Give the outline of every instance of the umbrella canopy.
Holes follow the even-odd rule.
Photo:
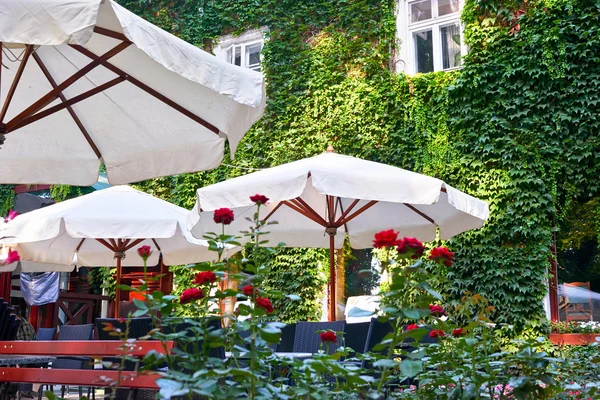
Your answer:
[[[265,105],[264,80],[260,73],[226,63],[138,17],[111,0],[3,0],[0,4],[0,145],[5,141],[1,148],[0,182],[13,183],[67,184],[89,186],[97,182],[100,165],[104,163],[110,184],[122,184],[151,178],[214,168],[221,163],[226,139],[233,153],[247,130],[262,116]]]
[[[352,247],[359,249],[372,247],[374,234],[385,229],[396,229],[403,236],[414,237],[422,241],[430,241],[436,238],[438,228],[441,239],[446,239],[465,231],[481,227],[489,215],[488,204],[455,189],[438,179],[408,171],[400,168],[337,154],[331,151],[321,155],[267,169],[206,187],[197,190],[197,203],[190,216],[188,226],[195,237],[200,238],[206,232],[219,230],[212,218],[212,211],[218,208],[225,207],[233,209],[236,217],[234,222],[226,228],[227,233],[234,234],[249,227],[243,216],[252,216],[255,208],[249,197],[255,193],[265,194],[271,202],[261,209],[261,218],[280,222],[268,227],[269,234],[264,236],[272,245],[283,241],[287,247],[314,247],[331,249],[330,266],[330,320],[334,314],[335,282],[333,259],[334,248],[341,248],[347,235]]]
[[[125,256],[122,260],[122,266],[138,266],[143,263],[135,251],[139,246],[149,245],[153,251],[148,261],[148,265],[157,265],[160,252],[166,265],[176,265],[208,260],[214,257],[215,253],[209,251],[206,242],[195,239],[186,231],[185,224],[189,211],[127,186],[116,186],[23,214],[3,225],[0,235],[6,238],[1,243],[18,250],[21,260],[52,264],[72,265],[77,252],[77,266],[105,266],[114,264],[115,253],[125,252]],[[129,258],[129,249],[133,253]]]

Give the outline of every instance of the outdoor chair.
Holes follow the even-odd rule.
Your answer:
[[[294,343],[296,332],[296,324],[288,324],[281,329],[281,337],[279,342],[276,347],[276,352],[294,352]]]
[[[345,321],[334,321],[332,322],[298,322],[296,326],[293,349],[293,352],[298,353],[317,353],[321,348],[322,343],[318,331],[327,330],[331,330],[337,333],[344,331]],[[334,353],[338,347],[342,345],[342,338],[339,334],[337,338],[337,343],[329,345],[329,354]],[[322,349],[326,350],[327,346],[326,344]]]
[[[344,331],[344,346],[352,349],[353,350],[348,356],[353,357],[358,353],[362,353],[366,352],[366,345],[369,332],[371,324],[370,320],[369,322],[346,323]]]
[[[17,320],[15,315],[11,313],[8,303],[5,302],[3,298],[0,298],[0,340],[14,340],[16,336],[19,327],[20,321]]]
[[[37,332],[37,340],[46,341],[54,340],[54,337],[56,333],[56,328],[39,328]]]
[[[191,320],[188,318],[185,319],[181,318],[174,318],[170,319],[166,319],[162,327],[162,334],[172,334],[174,333],[188,331],[188,329],[192,328],[192,323],[187,321]],[[216,348],[211,348],[208,356],[216,358],[225,359],[225,347],[218,347]],[[218,318],[214,318],[209,320],[209,331],[213,331],[221,329],[221,320]],[[185,351],[185,347],[182,347],[182,344],[178,344],[175,348]]]
[[[139,339],[140,337],[147,336],[153,328],[152,318],[148,317],[142,318],[131,318],[129,322],[129,331],[127,337],[128,339],[132,338]],[[120,340],[118,336],[112,336],[109,331],[104,330],[107,323],[111,324],[114,328],[119,329],[124,333],[128,324],[124,321],[119,323],[119,319],[111,318],[97,318],[95,323],[99,340]]]
[[[593,318],[593,303],[590,288],[590,282],[572,282],[563,284],[563,289],[565,305],[565,311],[566,321],[591,321]],[[568,296],[569,287],[582,289],[581,291],[587,291],[587,294],[583,296]]]
[[[37,341],[48,341],[53,340],[56,332],[56,328],[39,328],[36,334]],[[21,383],[17,386],[19,386],[19,393],[29,392],[33,392],[33,385],[30,383]]]
[[[62,341],[74,341],[93,340],[94,336],[94,324],[86,324],[84,325],[62,325],[59,329],[57,340]],[[88,357],[75,357],[59,357],[52,363],[51,368],[54,369],[93,369],[93,360]],[[61,398],[65,398],[65,392],[66,388],[63,384],[61,388]],[[43,385],[41,385],[39,389],[39,400],[42,399],[43,390],[42,389]],[[83,395],[82,386],[78,386],[80,399]],[[88,388],[88,399],[90,395],[91,388]],[[49,390],[53,390],[52,386]]]
[[[97,318],[95,322],[98,338],[100,340],[121,340],[120,336],[113,336],[110,331],[105,330],[107,324],[111,324],[114,328],[124,332],[127,330],[127,322],[121,322],[115,318]],[[129,329],[127,333],[127,339],[137,339],[148,335],[153,328],[152,318],[147,317],[141,318],[131,318],[129,321]],[[132,397],[136,399],[139,398],[153,398],[156,391],[150,390],[143,390],[133,389]],[[122,360],[120,358],[106,357],[102,359],[104,366],[108,363],[115,367],[120,364]],[[138,362],[126,360],[124,366],[124,371],[134,371],[138,369]],[[116,395],[117,399],[127,398],[130,391],[129,389],[118,389]]]

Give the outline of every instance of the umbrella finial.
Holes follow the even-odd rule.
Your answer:
[[[332,145],[330,144],[329,144],[326,151],[328,152],[326,153],[334,153],[334,149]]]

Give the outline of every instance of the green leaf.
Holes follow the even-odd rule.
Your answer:
[[[400,364],[400,369],[403,374],[408,377],[414,377],[418,375],[422,371],[423,367],[423,362],[419,360],[405,359]]]

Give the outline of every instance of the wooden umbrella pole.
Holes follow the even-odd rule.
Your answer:
[[[115,304],[114,311],[114,318],[118,318],[119,316],[120,295],[120,291],[119,287],[121,283],[121,268],[122,270],[121,261],[121,257],[117,256],[116,259],[116,266],[117,270],[116,283]]]
[[[328,228],[327,233],[329,234],[330,244],[330,268],[329,297],[329,308],[328,317],[329,321],[336,321],[336,293],[335,260],[335,240],[336,228]]]

